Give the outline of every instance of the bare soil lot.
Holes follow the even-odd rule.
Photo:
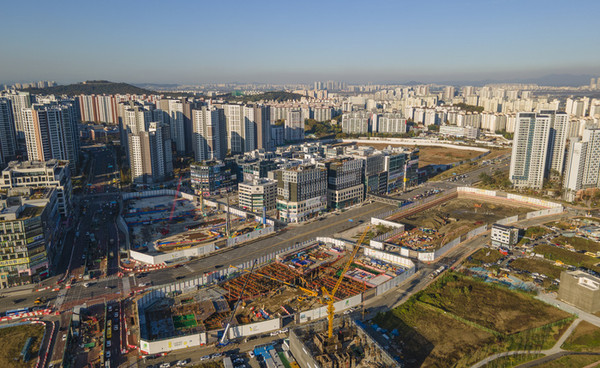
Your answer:
[[[37,324],[28,324],[19,326],[3,328],[0,329],[0,367],[13,368],[27,368],[35,366],[41,342],[44,332],[44,326]],[[29,359],[26,363],[18,359],[20,354],[26,343],[29,337],[33,337],[33,342],[31,345]]]

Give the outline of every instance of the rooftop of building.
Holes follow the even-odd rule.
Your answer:
[[[46,161],[13,161],[9,162],[7,168],[3,171],[10,170],[18,170],[39,169],[46,168],[51,169],[57,166],[67,166],[69,161],[65,161],[54,159]]]

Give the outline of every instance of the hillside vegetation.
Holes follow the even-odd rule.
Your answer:
[[[87,95],[94,94],[98,95],[103,94],[157,94],[157,92],[141,88],[125,83],[119,83],[107,81],[87,81],[85,82],[67,85],[61,85],[44,88],[29,88],[24,90],[32,93],[33,94],[49,94],[74,96],[83,94]]]

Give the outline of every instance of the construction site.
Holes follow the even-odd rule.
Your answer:
[[[431,251],[439,248],[451,240],[480,226],[493,223],[500,219],[530,212],[532,207],[528,206],[510,205],[488,200],[483,196],[479,198],[466,198],[462,197],[449,199],[436,204],[432,207],[421,211],[413,211],[393,217],[393,221],[400,222],[405,225],[405,231],[385,240],[386,243],[395,245],[417,251]]]
[[[303,366],[316,366],[326,368],[336,368],[347,367],[368,368],[401,367],[387,352],[385,348],[380,345],[366,332],[366,328],[359,322],[355,321],[351,318],[340,318],[335,321],[332,336],[328,336],[327,329],[327,323],[323,321],[312,323],[308,325],[292,329],[290,335],[290,350],[295,359]]]
[[[187,199],[170,196],[158,196],[127,200],[125,204],[124,218],[130,230],[132,242],[132,248],[139,251],[160,252],[169,252],[212,243],[219,240],[237,236],[251,232],[263,225],[254,219],[243,218],[205,205],[200,200],[197,204]]]
[[[331,305],[335,302],[353,297],[361,294],[405,272],[403,267],[359,254],[359,246],[352,249],[329,243],[315,242],[310,245],[285,254],[278,255],[273,261],[259,267],[255,265],[247,269],[231,268],[232,276],[216,285],[170,293],[168,297],[159,299],[144,309],[144,319],[147,331],[143,334],[150,340],[223,329],[227,326],[238,326],[277,319],[282,320],[282,326],[297,319],[300,312]]]

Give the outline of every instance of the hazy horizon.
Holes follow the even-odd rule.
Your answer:
[[[333,80],[354,83],[387,83],[497,80],[504,81],[531,79],[551,74],[563,74],[600,76],[600,48],[596,47],[598,35],[596,24],[600,3],[592,1],[478,1],[410,3],[379,1],[366,3],[357,1],[333,2],[306,1],[300,5],[271,1],[214,3],[174,1],[167,3],[155,1],[122,3],[113,0],[102,2],[10,2],[3,5],[6,12],[5,26],[12,34],[0,41],[3,57],[0,80],[6,83],[54,80],[61,84],[100,79],[138,84],[143,83],[197,84],[208,83],[309,83],[316,80]]]

